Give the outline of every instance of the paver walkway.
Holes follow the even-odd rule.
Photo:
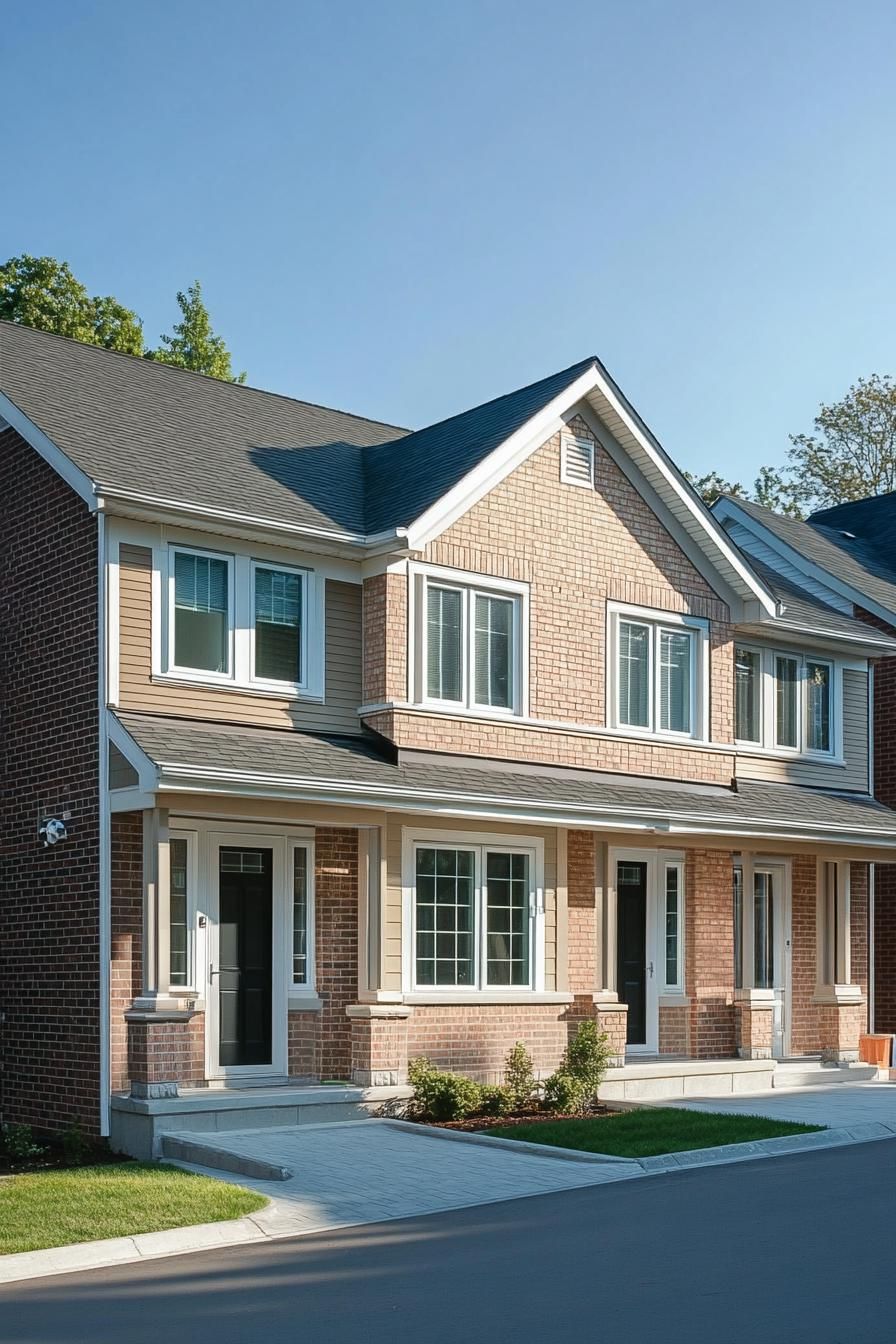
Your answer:
[[[293,1170],[293,1177],[285,1181],[262,1180],[185,1163],[191,1169],[248,1186],[270,1196],[274,1204],[252,1218],[271,1235],[289,1227],[298,1232],[412,1216],[625,1179],[638,1169],[632,1164],[615,1161],[581,1163],[509,1149],[447,1140],[376,1120],[216,1133],[215,1146],[231,1153],[265,1159]]]
[[[896,1125],[896,1084],[869,1082],[855,1084],[837,1083],[825,1086],[785,1088],[747,1094],[736,1098],[680,1099],[660,1104],[709,1112],[760,1115],[778,1119],[825,1125],[834,1129],[847,1129],[860,1124],[877,1123]]]

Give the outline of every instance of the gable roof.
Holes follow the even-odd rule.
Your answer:
[[[874,627],[833,607],[757,558],[751,556],[751,565],[781,605],[773,626],[798,632],[861,644],[883,647],[896,651],[896,640],[886,638]]]
[[[840,529],[820,524],[812,520],[806,522],[782,516],[767,508],[735,496],[723,495],[713,507],[721,519],[740,516],[757,524],[792,553],[823,572],[824,579],[837,592],[845,586],[860,606],[865,599],[871,607],[878,607],[891,614],[896,613],[896,569],[885,563],[873,546],[859,537],[847,537]]]

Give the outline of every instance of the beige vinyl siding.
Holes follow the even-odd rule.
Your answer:
[[[361,732],[357,710],[361,702],[361,586],[329,579],[326,583],[325,703],[319,704],[273,696],[262,696],[239,690],[207,688],[151,680],[151,618],[152,554],[149,547],[122,545],[120,555],[120,706],[126,709],[282,728],[286,727],[351,734]]]
[[[386,880],[382,988],[386,990],[402,990],[403,875],[402,870],[402,839],[405,828],[417,833],[429,830],[451,831],[450,824],[440,825],[437,819],[390,816],[386,828]],[[491,835],[504,834],[511,842],[524,836],[540,838],[544,844],[545,922],[545,990],[555,990],[557,983],[557,833],[554,828],[522,827],[506,827],[494,822],[481,822],[464,820],[455,826],[459,833],[480,832]]]
[[[869,762],[868,751],[868,674],[864,671],[843,669],[843,731],[844,765],[832,765],[808,759],[784,759],[768,756],[754,756],[739,751],[736,760],[736,773],[738,778],[790,783],[831,789],[867,791]]]

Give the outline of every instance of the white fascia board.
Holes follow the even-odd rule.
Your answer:
[[[896,655],[896,640],[883,635],[875,636],[874,627],[868,626],[869,636],[827,630],[821,625],[809,629],[804,625],[788,621],[785,616],[757,624],[756,633],[767,639],[777,637],[776,632],[784,631],[791,640],[797,639],[808,647],[845,648],[852,650],[867,651],[869,656],[877,656],[882,651]]]
[[[93,513],[98,507],[96,482],[72,462],[70,458],[4,394],[0,393],[0,417],[24,439],[87,504]]]
[[[109,711],[106,716],[108,737],[138,774],[138,788],[143,793],[152,794],[158,786],[159,772],[156,765],[127,731],[113,712]]]
[[[801,552],[780,538],[762,523],[737,506],[736,502],[728,499],[720,499],[713,507],[714,516],[722,520],[731,519],[741,524],[764,542],[781,557],[792,564],[808,577],[816,580],[849,601],[869,611],[890,623],[896,622],[896,611],[876,602],[867,594],[845,581],[828,569],[810,560]]]
[[[896,849],[896,812],[891,833],[872,828],[783,821],[770,817],[719,818],[711,813],[676,813],[673,807],[663,811],[543,801],[533,806],[532,800],[494,797],[486,794],[458,793],[347,781],[303,778],[219,770],[170,763],[161,765],[160,790],[167,792],[193,792],[299,798],[308,803],[351,805],[395,811],[425,812],[450,817],[492,817],[544,825],[645,831],[685,835],[709,834],[737,838],[790,840]]]

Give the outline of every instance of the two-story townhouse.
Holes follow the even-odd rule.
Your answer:
[[[725,497],[713,507],[716,515],[746,553],[773,568],[779,577],[787,575],[845,614],[854,615],[887,636],[896,637],[896,564],[893,541],[896,518],[896,495],[890,493],[819,511],[803,522],[785,518],[752,503]],[[878,862],[871,870],[871,955],[873,970],[869,1020],[874,1031],[896,1034],[896,866]],[[872,669],[873,734],[871,744],[873,796],[889,807],[896,806],[896,664],[890,658],[874,659]]]
[[[298,1084],[327,1078],[357,1083],[359,1102],[401,1083],[411,1056],[493,1078],[513,1041],[525,1040],[541,1072],[555,1068],[571,1028],[592,1017],[609,1033],[622,1078],[704,1073],[704,1089],[766,1085],[779,1057],[808,1054],[852,1060],[867,1019],[867,866],[896,848],[896,816],[869,796],[868,659],[896,652],[896,639],[746,556],[698,499],[596,358],[416,433],[0,323],[0,398],[4,540],[0,580],[3,803],[0,947],[4,1117],[48,1125],[78,1118],[133,1151],[146,1152],[156,1126],[197,1108],[241,1105],[252,1086],[297,1107]]]

